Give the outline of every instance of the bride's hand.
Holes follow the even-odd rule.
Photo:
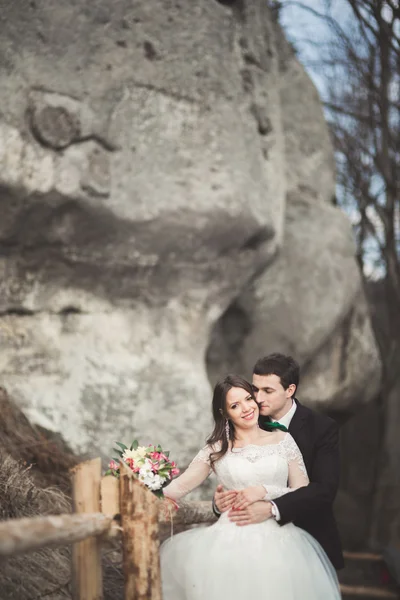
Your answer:
[[[233,510],[241,510],[246,508],[250,505],[258,501],[263,500],[266,494],[266,489],[262,486],[252,486],[239,491],[238,492],[234,503]]]
[[[236,490],[232,490],[224,491],[223,485],[218,485],[214,497],[214,502],[216,507],[220,513],[226,512],[226,511],[231,509],[235,503],[235,501],[237,494]]]

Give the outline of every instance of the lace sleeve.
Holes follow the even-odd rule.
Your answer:
[[[303,457],[293,437],[288,432],[282,442],[281,447],[281,451],[288,463],[288,486],[284,487],[271,485],[264,485],[267,493],[263,500],[273,500],[287,493],[308,485],[309,484],[309,480],[304,462]]]
[[[186,470],[177,478],[172,481],[164,490],[164,495],[174,500],[178,500],[186,495],[201,484],[211,473],[210,460],[210,456],[212,449],[208,446],[206,446],[199,451]]]
[[[288,433],[283,444],[285,448],[288,464],[289,471],[288,480],[290,488],[295,489],[305,486],[309,484],[309,479],[302,455],[299,448],[291,435]]]

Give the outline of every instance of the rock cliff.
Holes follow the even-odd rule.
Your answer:
[[[255,357],[271,350],[293,351],[304,367],[303,401],[324,409],[348,410],[372,397],[380,368],[357,268],[349,224],[331,201],[334,191],[333,152],[317,93],[273,20],[264,0],[219,3],[214,0],[125,0],[59,3],[55,0],[22,0],[2,3],[0,51],[0,369],[2,382],[33,422],[61,433],[75,451],[107,456],[114,440],[136,436],[168,446],[178,460],[185,461],[201,446],[209,429],[210,382],[232,368],[248,374]]]

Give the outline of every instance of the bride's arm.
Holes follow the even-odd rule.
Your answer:
[[[309,473],[310,484],[297,490],[293,493],[285,495],[276,500],[276,504],[281,518],[280,523],[284,524],[303,518],[307,518],[315,512],[322,510],[331,510],[332,506],[339,484],[339,428],[335,421],[323,415],[318,415],[316,423],[319,435],[313,440],[312,449],[313,458]]]
[[[264,485],[266,492],[267,492],[263,500],[273,500],[296,490],[309,484],[309,479],[304,462],[303,457],[297,445],[292,436],[288,433],[285,438],[282,445],[283,446],[288,463],[288,487],[269,485]]]
[[[196,456],[182,475],[172,481],[168,486],[164,488],[164,496],[165,496],[174,500],[178,500],[186,495],[201,484],[208,477],[211,472],[211,470],[209,458],[211,450],[207,445]]]
[[[281,486],[265,484],[257,486],[252,486],[238,492],[234,506],[235,509],[243,509],[252,504],[260,500],[270,501],[309,484],[309,480],[301,452],[291,435],[287,433],[282,441],[282,448],[288,463],[288,486]]]

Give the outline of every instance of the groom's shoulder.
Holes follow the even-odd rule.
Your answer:
[[[298,407],[300,410],[303,416],[307,419],[309,423],[313,424],[314,428],[318,430],[330,430],[334,431],[338,430],[338,425],[336,421],[332,418],[325,414],[307,407],[302,404],[296,399]]]

